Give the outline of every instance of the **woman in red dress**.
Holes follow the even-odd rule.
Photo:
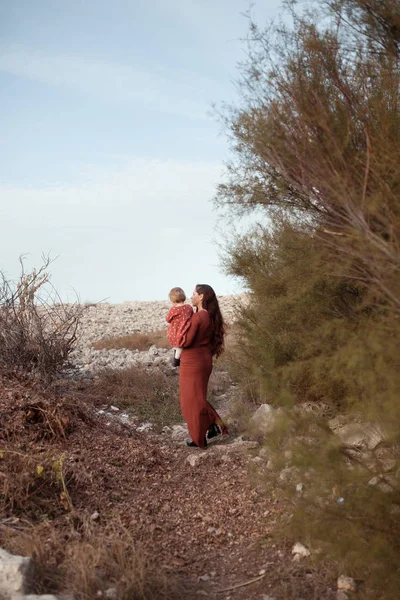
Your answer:
[[[192,304],[197,310],[192,317],[190,326],[187,332],[180,363],[180,402],[182,413],[186,421],[192,440],[186,443],[190,446],[196,446],[204,449],[207,445],[206,434],[209,438],[221,433],[227,433],[227,429],[217,413],[207,400],[207,390],[209,378],[212,370],[212,358],[220,355],[224,348],[224,332],[225,328],[217,298],[213,289],[207,285],[197,285],[191,298]]]

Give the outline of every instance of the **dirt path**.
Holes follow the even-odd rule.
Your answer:
[[[245,600],[263,600],[264,596],[286,599],[300,600],[334,598],[327,589],[326,582],[316,580],[309,565],[293,564],[290,547],[274,542],[273,535],[280,518],[282,508],[269,494],[257,491],[249,476],[249,452],[244,444],[225,444],[222,451],[215,447],[205,451],[189,449],[181,443],[171,441],[170,437],[148,433],[133,433],[122,427],[118,431],[88,432],[83,436],[77,433],[70,438],[68,445],[74,450],[83,470],[95,475],[91,486],[86,486],[81,493],[75,492],[75,507],[99,511],[101,520],[112,519],[117,512],[123,522],[153,558],[166,569],[179,573],[181,579],[196,589],[196,594],[201,597]],[[254,579],[259,579],[246,586],[240,585]],[[221,591],[239,585],[233,590]],[[189,455],[193,464],[188,463]]]
[[[129,531],[134,542],[138,542],[146,555],[168,573],[177,577],[188,593],[181,598],[203,598],[231,600],[332,600],[336,595],[328,587],[334,587],[334,577],[329,578],[321,568],[313,568],[309,560],[298,563],[292,562],[291,545],[276,541],[276,534],[285,509],[276,500],[272,491],[261,485],[258,490],[251,472],[255,467],[254,457],[257,449],[229,438],[215,441],[207,451],[188,448],[183,441],[174,441],[170,434],[137,431],[135,427],[108,420],[100,416],[88,420],[77,418],[71,433],[64,439],[43,440],[43,429],[47,423],[27,420],[26,403],[42,396],[33,388],[2,381],[0,437],[6,442],[7,448],[41,453],[41,449],[54,455],[64,455],[68,486],[74,506],[73,516],[58,506],[49,524],[61,533],[63,546],[70,542],[67,536],[64,540],[65,523],[87,519],[95,513],[99,515],[94,524],[100,530],[115,522],[122,523]]]

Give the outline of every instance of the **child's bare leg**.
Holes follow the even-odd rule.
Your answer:
[[[172,366],[176,367],[180,366],[180,357],[182,353],[182,348],[174,348],[174,355],[172,359]]]

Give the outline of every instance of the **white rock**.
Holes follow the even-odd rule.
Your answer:
[[[383,492],[388,493],[392,492],[393,491],[393,487],[385,481],[384,476],[380,475],[379,476],[375,476],[368,481],[368,485],[372,487],[376,487]]]
[[[307,547],[306,547],[302,544],[298,542],[293,546],[292,550],[292,554],[297,555],[301,557],[305,557],[310,556],[310,552]]]
[[[31,581],[33,573],[33,564],[30,558],[11,554],[5,550],[0,548],[0,596],[6,600],[10,599],[15,595],[23,595],[28,591]]]
[[[216,532],[216,528],[214,527],[209,527],[208,526],[207,533],[210,533],[211,534]]]
[[[151,422],[148,422],[144,423],[138,427],[137,426],[137,431],[142,432],[147,431],[152,429],[153,425]]]
[[[223,454],[220,458],[221,461],[228,462],[232,462],[232,457],[228,454]]]
[[[299,472],[297,471],[299,471],[297,467],[291,466],[293,467],[287,467],[283,469],[282,470],[279,475],[279,480],[282,481],[292,481],[298,478]]]
[[[154,344],[148,351],[142,352],[138,350],[117,349],[97,351],[90,347],[97,340],[107,338],[166,329],[165,317],[170,307],[170,303],[161,301],[147,302],[127,301],[120,304],[100,303],[85,309],[78,331],[78,343],[71,357],[74,364],[79,370],[86,372],[94,372],[106,366],[114,369],[127,367],[132,364],[133,359],[136,355],[138,364],[151,365],[158,361],[157,357],[166,356],[165,364],[170,368],[167,359],[169,350],[157,348]],[[236,307],[238,303],[247,303],[247,297],[244,293],[232,296],[218,297],[222,313],[226,322],[230,323],[234,322],[237,316]]]
[[[16,594],[11,597],[11,600],[58,600],[56,596],[49,594],[38,595],[34,594],[28,594],[24,595]]]
[[[356,592],[357,588],[356,582],[353,578],[345,576],[346,575],[340,575],[340,576],[337,581],[337,586],[338,590],[343,591],[345,591]]]
[[[339,437],[343,444],[350,446],[363,446],[370,450],[374,450],[385,438],[384,434],[379,425],[367,424],[352,423],[336,429],[335,434]]]
[[[293,557],[293,561],[295,562],[299,562],[301,561],[303,557],[299,554],[295,554]]]
[[[188,431],[187,426],[179,425],[173,425],[172,430],[171,438],[174,440],[179,441],[184,440],[188,435]]]
[[[120,421],[121,422],[127,424],[134,420],[126,413],[121,413],[118,417]]]
[[[99,512],[96,511],[92,513],[90,517],[91,520],[94,521],[98,520],[100,517],[100,516]]]
[[[389,472],[393,470],[396,466],[397,464],[397,460],[395,459],[387,459],[383,461],[382,462],[382,467],[384,472]]]
[[[200,462],[201,458],[201,455],[199,454],[190,454],[186,459],[186,460],[192,467],[196,467]]]
[[[271,432],[274,428],[275,424],[277,411],[269,404],[262,404],[254,413],[251,418],[251,424],[259,431],[263,433],[267,433]]]
[[[259,456],[257,456],[252,459],[253,464],[254,463],[259,464],[263,462],[263,459]]]
[[[104,597],[108,599],[109,600],[117,600],[118,598],[118,593],[116,588],[114,587],[109,587],[104,593]]]

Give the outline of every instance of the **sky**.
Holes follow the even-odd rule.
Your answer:
[[[240,282],[226,277],[220,265],[221,225],[212,201],[229,153],[227,139],[212,107],[236,101],[237,62],[243,60],[248,23],[244,15],[251,5],[245,0],[39,0],[0,0],[0,269],[11,279],[19,275],[19,255],[25,255],[26,268],[39,267],[43,253],[55,258],[50,268],[53,284],[64,300],[124,302],[130,300],[165,300],[171,287],[180,286],[190,295],[196,283],[210,283],[218,295],[240,292]],[[279,16],[280,0],[256,0],[252,5],[251,15],[260,25]]]

